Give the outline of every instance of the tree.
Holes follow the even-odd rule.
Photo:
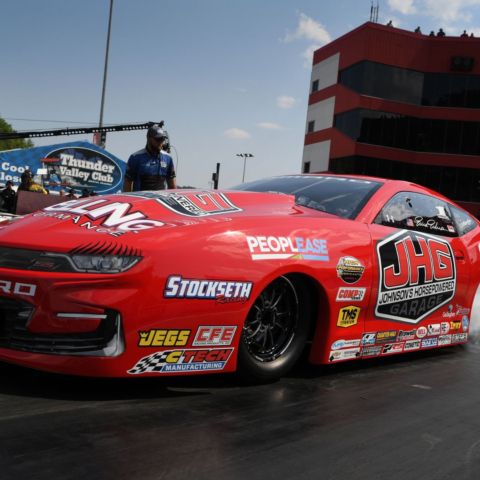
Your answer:
[[[33,142],[29,139],[11,139],[9,140],[0,140],[0,151],[9,150],[19,148],[30,148],[34,146]],[[11,133],[15,131],[9,123],[4,120],[5,119],[0,118],[0,133]]]

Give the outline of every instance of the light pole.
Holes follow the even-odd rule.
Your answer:
[[[254,157],[254,155],[250,153],[239,153],[235,155],[241,157],[244,159],[243,174],[242,179],[242,183],[244,183],[246,166],[246,159]]]
[[[109,18],[106,48],[105,56],[104,71],[102,92],[101,101],[100,116],[99,123],[99,127],[103,127],[103,120],[104,106],[106,87],[108,66],[108,62],[110,42],[111,26],[112,21],[113,5],[113,0],[110,0]],[[106,134],[100,134],[100,146],[105,149]]]

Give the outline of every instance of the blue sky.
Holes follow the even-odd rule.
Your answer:
[[[235,154],[247,152],[256,156],[247,161],[246,181],[275,174],[298,173],[301,165],[311,65],[311,52],[368,20],[370,13],[370,0],[180,0],[114,0],[114,7],[104,124],[111,124],[164,120],[177,154],[171,154],[178,165],[178,184],[208,187],[217,162],[221,162],[220,187],[225,189],[242,181],[243,161]],[[2,2],[0,22],[1,57],[0,92],[0,114],[17,130],[49,129],[98,123],[109,6],[109,0],[17,0]],[[447,34],[458,35],[465,29],[480,37],[480,0],[379,0],[381,24],[391,19],[396,27],[412,30],[419,24],[425,33],[443,27]],[[110,133],[107,138],[107,150],[124,160],[145,144],[145,131],[126,133]],[[91,136],[55,137],[58,143],[70,140],[91,140]],[[35,145],[53,144],[52,139],[37,139]]]

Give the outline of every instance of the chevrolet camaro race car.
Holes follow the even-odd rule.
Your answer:
[[[238,371],[253,380],[275,379],[290,370],[307,347],[311,363],[325,364],[397,354],[465,343],[479,322],[480,228],[478,221],[448,199],[412,183],[357,176],[295,175],[250,182],[228,191],[177,190],[121,194],[78,199],[50,206],[20,219],[0,224],[0,360],[43,370],[75,375],[124,377],[180,375]]]

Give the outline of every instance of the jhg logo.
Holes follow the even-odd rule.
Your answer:
[[[401,231],[380,242],[377,247],[377,252],[379,267],[379,287],[375,313],[377,317],[390,319],[415,324],[452,299],[455,293],[456,283],[456,274],[454,256],[450,244],[443,239],[427,234],[410,231]]]
[[[337,323],[337,326],[346,328],[357,324],[358,319],[361,309],[355,306],[349,306],[342,308],[339,312]]]

